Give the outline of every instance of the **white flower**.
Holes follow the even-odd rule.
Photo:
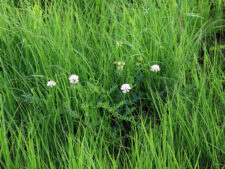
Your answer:
[[[117,62],[118,66],[122,66],[120,65],[124,66],[125,64],[125,62]]]
[[[125,62],[122,62],[118,61],[120,62],[115,61],[114,64],[117,64],[117,68],[118,70],[122,70],[125,64]]]
[[[77,75],[71,75],[69,79],[71,84],[75,84],[74,85],[78,83],[79,81],[78,77],[79,78]]]
[[[152,65],[151,67],[151,71],[155,72],[154,71],[156,72],[161,70],[160,69],[159,65]]]
[[[129,84],[123,84],[121,87],[122,92],[125,93],[129,92],[130,89],[131,91],[131,88]]]
[[[56,85],[56,82],[54,81],[48,81],[47,86],[52,87]]]

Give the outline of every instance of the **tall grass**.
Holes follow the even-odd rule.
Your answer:
[[[188,168],[192,169],[201,168],[225,168],[225,100],[224,13],[224,2],[220,0],[215,1],[203,0],[176,1],[148,0],[139,1],[117,0],[38,1],[32,0],[20,1],[0,0],[0,154],[0,168],[98,168],[170,168]],[[68,79],[71,74],[79,74],[79,84],[71,85]],[[120,88],[123,83],[128,83],[133,87],[129,93],[123,94]],[[125,62],[125,66],[121,71],[116,68],[115,61]],[[157,72],[150,71],[152,64],[158,64],[161,70]],[[56,86],[49,88],[46,83],[50,80],[56,81]]]

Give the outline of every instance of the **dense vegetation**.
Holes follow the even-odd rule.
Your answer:
[[[57,1],[25,0],[0,0],[0,155],[0,168],[41,168],[97,168],[122,168],[159,169],[225,168],[225,45],[225,16],[223,0],[185,0],[181,1],[171,0],[142,0],[132,2],[127,0],[61,0]],[[75,84],[70,84],[69,77],[74,74],[79,76],[79,82]],[[120,87],[124,84],[129,84],[131,88],[126,94],[122,92]],[[161,71],[151,71],[152,65],[159,65]],[[51,87],[47,86],[49,80],[55,81],[56,85]]]

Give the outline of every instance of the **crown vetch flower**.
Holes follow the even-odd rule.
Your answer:
[[[78,76],[74,74],[75,75],[72,75],[69,77],[70,83],[74,85],[78,83],[79,81],[79,77]]]
[[[151,71],[155,72],[160,71],[160,69],[159,65],[152,65],[151,67]]]
[[[125,64],[125,62],[119,62],[121,61],[117,62],[118,66],[124,66]]]
[[[131,88],[129,84],[123,84],[121,87],[122,92],[125,93],[129,92],[130,89],[131,91]]]
[[[56,82],[54,81],[48,81],[47,86],[52,87],[56,85]]]
[[[125,62],[119,62],[121,61],[118,62],[116,61],[113,63],[117,65],[117,69],[120,70],[122,70],[125,64]]]

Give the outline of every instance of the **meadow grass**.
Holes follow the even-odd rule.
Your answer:
[[[171,0],[142,0],[131,2],[127,0],[61,0],[57,1],[25,0],[0,0],[0,166],[7,169],[20,168],[80,168],[92,168],[101,169],[105,168],[166,169],[180,168],[185,169],[212,168],[216,169],[225,168],[225,64],[224,49],[225,35],[224,0],[185,0],[181,1]],[[79,82],[75,85],[70,84],[69,77],[73,74],[79,75]],[[133,88],[125,95],[120,88],[126,82]],[[160,65],[160,71],[152,72],[150,67],[155,64]],[[54,80],[57,84],[51,88],[46,85],[49,80]],[[124,66],[120,70],[114,62],[125,62]]]

